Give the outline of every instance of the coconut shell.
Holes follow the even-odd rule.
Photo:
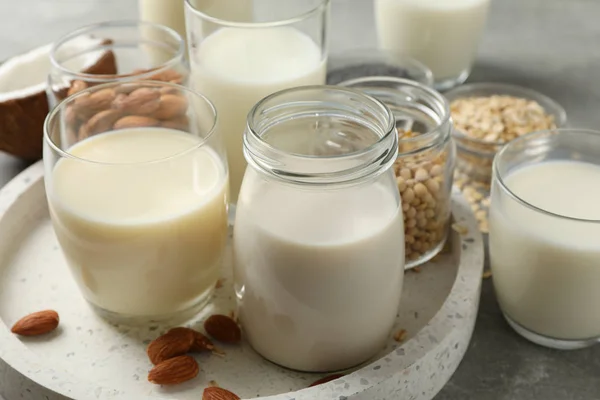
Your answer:
[[[43,140],[43,127],[44,121],[49,111],[49,107],[45,89],[25,96],[0,102],[0,150],[21,158],[29,160],[36,160],[42,158]],[[117,68],[115,56],[112,51],[107,51],[92,65],[82,71],[90,74],[117,74]]]

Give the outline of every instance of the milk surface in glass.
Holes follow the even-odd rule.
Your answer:
[[[588,222],[571,220],[530,208],[511,197],[494,182],[490,215],[490,250],[494,284],[500,305],[507,316],[527,329],[546,337],[569,340],[586,339],[600,336],[600,234],[600,167],[589,163],[570,161],[550,161],[520,168],[508,174],[504,181],[506,186],[517,196],[529,204],[551,213],[574,218],[597,220]]]
[[[214,150],[200,144],[201,139],[179,131],[161,128],[135,128],[97,135],[78,143],[68,150],[72,157],[61,158],[51,172],[52,184],[47,186],[50,209],[56,234],[73,273],[88,300],[101,309],[132,316],[165,315],[185,310],[195,305],[200,297],[209,293],[218,278],[222,254],[227,235],[227,176],[225,167]]]
[[[246,166],[242,148],[242,140],[248,112],[262,98],[277,91],[292,87],[325,83],[326,70],[325,63],[321,50],[309,36],[292,27],[278,27],[276,28],[221,28],[203,40],[192,60],[194,88],[209,98],[216,105],[228,158],[231,196],[230,201],[236,203],[239,190]]]
[[[490,0],[375,0],[376,22],[380,46],[391,52],[410,56],[426,64],[432,71],[436,81],[455,78],[470,70],[485,23]]]

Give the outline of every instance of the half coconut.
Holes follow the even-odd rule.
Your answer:
[[[35,160],[42,157],[42,149],[43,123],[49,111],[49,105],[46,93],[48,77],[51,70],[50,52],[52,48],[52,43],[11,58],[0,66],[0,149],[15,156],[30,160]],[[117,73],[116,60],[113,52],[108,50],[90,52],[90,57],[80,58],[80,65],[73,66],[79,71],[89,74],[104,74],[109,75]],[[82,52],[107,42],[102,39],[90,37],[82,37],[69,43],[71,52]]]

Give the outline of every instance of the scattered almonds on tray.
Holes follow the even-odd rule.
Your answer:
[[[225,355],[220,350],[216,349],[211,340],[202,333],[188,327],[177,327],[172,329],[150,342],[147,348],[147,354],[154,367],[149,371],[148,380],[153,383],[163,385],[171,385],[181,383],[194,378],[199,373],[199,368],[195,360],[186,354],[192,352],[199,352],[210,351],[216,355]],[[241,339],[241,330],[234,320],[224,315],[217,314],[211,316],[205,321],[204,326],[207,333],[217,340],[227,343],[238,343]],[[216,399],[220,397],[210,397]]]
[[[240,400],[240,397],[228,390],[215,386],[212,386],[205,388],[202,396],[202,400]]]
[[[505,143],[525,134],[535,131],[556,128],[554,117],[546,113],[540,104],[532,100],[504,95],[493,95],[486,97],[470,97],[455,99],[450,105],[452,118],[455,128],[470,137],[492,143]]]
[[[36,312],[29,314],[22,318],[13,325],[11,329],[12,333],[22,336],[36,336],[46,334],[54,330],[58,327],[60,319],[58,313],[53,310],[44,310],[42,311]]]

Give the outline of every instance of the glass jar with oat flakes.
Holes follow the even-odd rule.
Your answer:
[[[449,104],[446,99],[438,92],[420,83],[405,79],[390,77],[363,77],[339,83],[340,85],[361,90],[385,103],[394,115],[399,138],[399,153],[394,166],[398,188],[401,194],[404,217],[406,268],[413,268],[426,262],[440,252],[446,241],[450,223],[450,204],[456,149],[451,137],[451,124]]]

